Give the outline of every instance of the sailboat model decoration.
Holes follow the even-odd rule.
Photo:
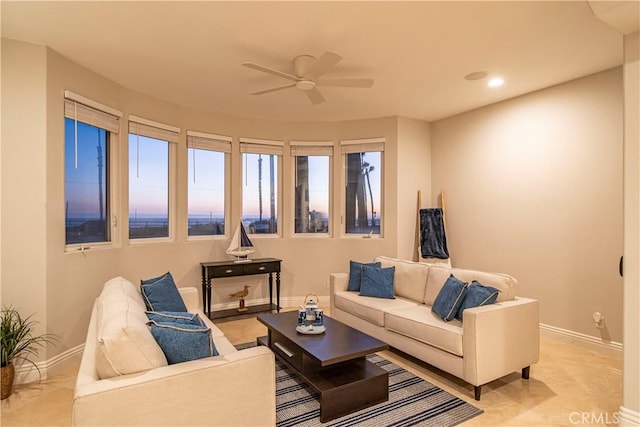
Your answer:
[[[246,232],[241,220],[235,231],[230,244],[226,252],[228,254],[236,257],[235,262],[251,262],[251,260],[246,257],[255,251],[253,245]]]

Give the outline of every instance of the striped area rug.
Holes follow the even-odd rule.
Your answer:
[[[334,426],[338,427],[357,426],[373,426],[377,427],[390,426],[431,426],[438,427],[455,426],[484,412],[483,411],[409,372],[380,356],[374,354],[366,357],[372,362],[389,372],[389,400],[385,402],[323,424],[319,420],[320,413],[317,393],[294,373],[280,363],[276,361],[276,414],[278,427],[317,426]]]

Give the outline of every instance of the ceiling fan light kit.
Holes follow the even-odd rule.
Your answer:
[[[347,78],[335,79],[318,79],[335,66],[342,58],[338,55],[332,52],[326,51],[317,60],[314,56],[308,55],[300,55],[294,58],[293,63],[294,75],[261,65],[247,62],[242,64],[243,66],[280,77],[295,82],[284,85],[270,88],[250,93],[253,95],[261,95],[272,92],[286,89],[294,87],[305,92],[308,98],[315,106],[326,101],[316,86],[334,87],[371,88],[375,80],[371,79]]]

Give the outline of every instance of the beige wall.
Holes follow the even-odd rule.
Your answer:
[[[419,234],[418,211],[418,201],[417,192],[421,191],[422,207],[430,207],[429,203],[431,198],[431,159],[430,124],[423,121],[406,118],[398,118],[398,170],[397,191],[399,203],[397,205],[398,217],[406,219],[398,223],[398,234],[397,257],[418,261]]]
[[[46,297],[47,293],[46,234],[46,219],[47,130],[45,126],[46,116],[46,48],[22,43],[2,42],[2,146],[2,162],[0,170],[2,177],[2,236],[1,303],[3,307],[12,305],[26,315],[36,313],[34,320],[41,322],[36,328],[35,334],[45,333],[47,312]]]
[[[331,272],[347,271],[349,259],[368,260],[379,254],[396,256],[399,241],[412,243],[413,235],[398,237],[413,230],[399,230],[397,223],[415,220],[415,201],[409,209],[398,209],[398,143],[398,117],[331,123],[305,123],[252,120],[187,109],[139,94],[115,84],[48,49],[10,40],[3,40],[2,61],[3,86],[13,89],[2,94],[3,257],[2,262],[3,302],[13,302],[30,312],[36,312],[48,331],[59,335],[62,341],[45,356],[50,358],[83,342],[93,300],[98,295],[105,280],[121,274],[133,281],[171,271],[180,286],[200,286],[199,262],[226,259],[227,239],[187,241],[185,221],[176,222],[176,242],[130,245],[127,240],[127,116],[131,114],[180,127],[182,131],[177,160],[177,218],[186,218],[187,158],[185,133],[187,129],[233,136],[231,169],[232,181],[230,214],[233,227],[237,224],[241,208],[241,166],[238,137],[292,140],[333,140],[378,137],[386,138],[384,161],[385,176],[384,239],[340,238],[342,158],[334,155],[333,174],[335,192],[332,202],[334,237],[292,237],[293,196],[291,191],[292,167],[288,149],[283,157],[280,194],[281,238],[255,237],[256,257],[271,256],[283,258],[282,297],[300,298],[311,292],[328,296],[328,277]],[[113,212],[118,218],[115,248],[65,254],[64,211],[64,149],[63,93],[66,89],[124,112],[123,132],[117,137],[112,173],[116,176],[117,197],[113,200]],[[250,278],[230,280],[214,288],[214,303],[232,303],[227,295],[245,284],[251,285],[249,300],[268,298],[266,280],[259,275]],[[419,168],[415,175],[403,165],[403,178],[429,175],[421,161],[414,161],[411,167]],[[408,132],[412,144],[429,135],[422,130]],[[31,158],[29,173],[18,159]],[[8,188],[8,182],[20,182],[20,188]],[[409,121],[411,127],[421,128],[418,122]],[[411,186],[426,185],[411,181]]]
[[[640,33],[636,32],[625,36],[624,95],[624,115],[625,119],[624,136],[624,299],[624,353],[623,408],[635,412],[635,414],[623,413],[624,421],[620,425],[636,425],[640,420],[640,385],[638,381],[640,377],[640,312],[638,308],[640,304],[640,132],[638,119],[640,115]]]
[[[622,118],[623,90],[621,69],[617,68],[432,123],[432,188],[446,190],[448,243],[453,265],[512,274],[519,280],[519,295],[540,299],[541,323],[607,340],[622,342],[622,280],[618,274],[618,260],[622,253]],[[591,316],[597,310],[606,316],[605,330],[596,329]]]

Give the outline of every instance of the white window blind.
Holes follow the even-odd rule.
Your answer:
[[[246,138],[240,138],[240,152],[243,153],[263,154],[272,155],[283,155],[284,145],[283,141]]]
[[[344,140],[340,142],[341,148],[341,153],[346,154],[366,152],[379,152],[384,151],[385,138],[370,138],[368,139]]]
[[[290,152],[291,156],[333,156],[333,142],[329,141],[290,141]]]
[[[119,133],[120,125],[119,118],[122,117],[122,113],[110,107],[106,106],[73,93],[69,91],[65,91],[64,114],[66,118],[85,123],[108,131],[116,134]]]
[[[142,118],[130,115],[129,118],[129,133],[167,141],[173,143],[178,143],[180,128],[165,124]]]
[[[211,150],[227,153],[231,153],[231,146],[232,138],[227,136],[217,135],[187,130],[187,147],[189,148]]]

